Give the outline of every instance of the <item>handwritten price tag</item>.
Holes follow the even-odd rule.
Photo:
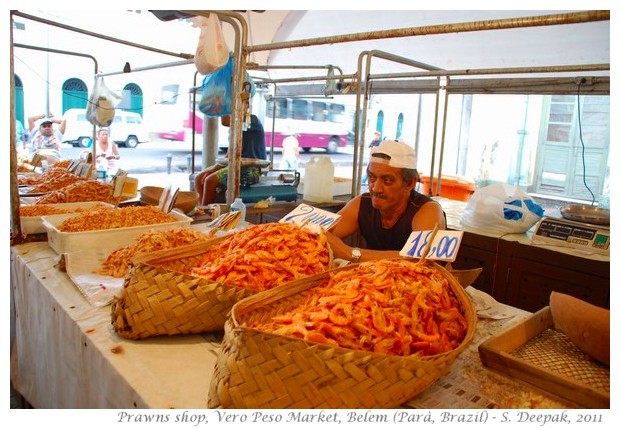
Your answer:
[[[463,231],[439,230],[431,244],[428,241],[433,231],[413,231],[409,237],[407,242],[399,254],[404,257],[421,258],[425,247],[431,245],[430,250],[427,256],[428,260],[439,260],[449,262],[455,261],[463,236]]]
[[[279,222],[285,222],[294,223],[300,226],[310,228],[312,231],[319,232],[321,228],[329,229],[340,219],[340,215],[305,204],[302,203],[289,213],[282,218]]]

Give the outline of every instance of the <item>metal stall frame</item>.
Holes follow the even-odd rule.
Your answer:
[[[378,50],[360,52],[358,59],[358,70],[357,74],[360,85],[357,86],[356,101],[356,112],[362,112],[356,115],[355,122],[355,140],[353,165],[355,166],[352,178],[352,196],[359,195],[361,188],[361,180],[363,164],[364,148],[363,136],[365,136],[368,105],[369,96],[371,87],[370,83],[370,71],[373,58],[378,58],[418,68],[437,71],[441,70],[440,68],[413,60]],[[437,124],[437,120],[439,101],[442,89],[441,81],[438,77],[436,92],[437,97],[435,115],[435,124]],[[436,141],[436,129],[433,136],[433,148],[435,147]],[[364,63],[364,56],[366,60]]]
[[[82,53],[35,46],[15,43],[17,44],[12,44],[12,48],[19,48],[36,50],[40,51],[80,57],[89,58],[94,62],[94,74],[96,75],[98,71],[98,63],[95,57],[91,55]],[[16,240],[20,240],[23,234],[21,228],[21,217],[19,214],[19,192],[13,193],[11,189],[11,206],[18,208],[16,212],[12,211],[12,232]],[[11,185],[14,180],[17,185],[17,175],[13,168],[11,168]],[[92,163],[94,166],[95,154],[95,144],[91,146],[92,152]],[[96,136],[96,128],[93,124],[92,137],[93,144],[95,142]],[[11,118],[14,127],[15,118],[13,109],[11,109]],[[13,64],[11,61],[11,76],[13,76]],[[49,116],[49,111],[45,113]],[[12,137],[12,142],[14,141],[14,137]],[[11,144],[11,148],[15,145]],[[13,154],[11,150],[11,158]],[[11,167],[13,164],[11,161]],[[15,177],[12,176],[15,173]]]
[[[231,146],[236,156],[230,159],[228,181],[226,197],[229,206],[239,193],[240,173],[241,136],[242,116],[242,105],[238,101],[243,81],[242,77],[245,72],[245,58],[244,51],[247,44],[247,25],[244,19],[240,14],[230,11],[206,11],[179,11],[199,16],[207,16],[211,13],[216,13],[221,21],[229,23],[235,32],[234,67],[232,109],[234,121],[231,127]],[[183,65],[193,61],[194,55],[172,52],[96,33],[17,11],[11,11],[11,17],[16,16],[71,31],[153,52],[185,59],[186,61],[144,67],[130,71],[131,72],[171,66]],[[12,209],[12,239],[15,245],[24,239],[21,227],[21,220],[19,214],[19,195],[17,183],[17,154],[12,144],[11,155],[11,177],[10,190]],[[12,90],[11,95],[11,138],[14,139],[15,133],[15,123],[14,99]],[[10,71],[11,77],[10,86],[14,88],[13,72],[14,68],[13,57],[13,33],[11,24],[11,56]],[[128,73],[124,71],[107,73],[105,75]],[[192,159],[195,152],[194,142],[192,142]],[[99,76],[95,69],[95,79]]]
[[[17,16],[37,22],[86,35],[162,54],[167,55],[184,58],[193,58],[193,55],[176,53],[171,52],[152,47],[131,42],[125,40],[103,35],[71,26],[17,11],[11,11],[11,24],[13,20],[13,16]],[[10,174],[11,218],[11,224],[12,244],[19,244],[25,240],[21,227],[21,219],[19,213],[20,201],[17,180],[17,154],[13,144],[11,145],[10,162],[11,169]],[[14,141],[15,129],[14,131],[15,123],[14,98],[13,94],[14,82],[13,78],[14,70],[14,56],[13,51],[14,47],[27,48],[63,54],[88,57],[92,58],[95,63],[95,78],[97,77],[98,71],[98,63],[92,55],[71,52],[48,48],[31,47],[27,45],[13,44],[13,31],[11,26],[11,47],[10,51],[11,55],[10,69],[11,81],[11,137]],[[93,126],[93,144],[92,148],[94,156],[95,144],[95,126]]]
[[[505,90],[504,93],[514,93],[516,85],[506,85],[507,81],[495,79],[475,80],[453,80],[454,76],[494,75],[511,74],[533,74],[556,73],[610,71],[610,63],[604,64],[591,64],[576,66],[551,66],[477,69],[431,70],[423,72],[380,74],[373,75],[368,73],[364,85],[364,89],[371,88],[370,81],[383,79],[432,77],[445,78],[445,82],[440,81],[436,88],[437,94],[436,100],[435,123],[433,138],[432,159],[431,163],[429,191],[432,195],[435,161],[435,154],[437,150],[437,143],[438,113],[440,93],[444,93],[443,112],[439,161],[437,179],[437,195],[439,195],[441,187],[441,179],[447,117],[448,96],[452,93],[476,93],[472,88],[488,87],[489,82],[492,82]],[[609,77],[590,76],[579,78],[577,83],[574,78],[562,79],[535,79],[529,84],[538,86],[536,92],[540,93],[540,85],[560,85],[564,88],[563,92],[574,93],[576,85],[581,85],[582,81],[588,84],[590,93],[597,94],[609,94]],[[424,92],[432,91],[432,85],[424,85]],[[368,105],[363,105],[364,115]],[[359,183],[356,188],[358,193],[360,188]],[[375,93],[384,93],[380,90]],[[520,85],[525,85],[521,81]]]
[[[269,44],[248,46],[248,53],[269,50],[285,49],[359,41],[453,33],[484,31],[571,24],[610,20],[610,11],[606,10],[598,11],[588,11],[501,19],[394,29],[288,41]],[[417,74],[417,76],[436,76],[439,81],[439,85],[432,85],[431,90],[437,93],[437,101],[443,91],[445,100],[444,105],[443,126],[445,127],[448,96],[452,84],[450,76],[459,75],[507,73],[503,69],[487,69],[469,70],[439,71]],[[512,69],[508,73],[544,73],[562,71],[587,71],[610,70],[610,64],[567,67],[555,66]],[[360,111],[358,110],[355,117],[355,143],[353,169],[352,197],[356,195],[360,189],[359,176],[362,168],[357,146],[363,146],[359,132],[359,119]],[[378,77],[368,74],[363,78],[361,60],[358,64],[357,78],[358,84],[358,97],[356,104],[359,108],[362,89],[366,98],[369,93],[370,82]],[[438,111],[436,109],[430,184],[429,191],[432,195],[435,158]],[[438,181],[437,192],[440,193],[441,168],[443,157],[445,129],[443,130],[440,148]],[[589,83],[594,86],[600,83],[597,79],[601,79],[609,92],[609,78],[591,77]],[[416,75],[392,73],[381,77],[392,78],[412,77]],[[478,81],[478,89],[484,88],[484,81]],[[366,99],[363,110],[367,109]],[[365,118],[365,110],[361,113]],[[428,85],[425,91],[429,90]]]
[[[269,99],[276,99],[279,97],[289,97],[286,95],[278,95],[278,84],[284,82],[288,83],[297,82],[323,81],[338,80],[342,85],[347,78],[352,79],[356,75],[345,75],[340,67],[329,64],[325,65],[252,65],[251,70],[289,69],[294,70],[314,70],[319,69],[336,70],[340,73],[339,76],[312,76],[293,78],[274,79],[266,78],[260,78],[260,84],[273,84],[273,89],[274,95]],[[275,135],[275,122],[276,118],[274,105],[272,116],[273,117],[271,133],[270,150],[270,169],[273,169],[273,154]],[[295,95],[294,97],[300,96],[306,98],[304,95]],[[328,98],[324,94],[321,98]]]
[[[237,102],[241,92],[242,78],[245,72],[247,57],[253,52],[359,41],[438,34],[493,30],[569,24],[610,20],[610,10],[590,11],[526,17],[502,19],[395,29],[289,41],[259,45],[247,46],[247,24],[240,14],[230,11],[179,11],[193,15],[207,16],[211,13],[216,13],[220,19],[232,25],[235,32],[235,57],[233,85],[233,96],[232,108],[234,121],[232,126],[231,143],[235,156],[230,160],[229,167],[228,184],[226,198],[228,205],[238,195],[239,179],[239,162],[241,146],[242,104]],[[35,20],[115,42],[188,59],[194,56],[187,54],[177,54],[94,33],[13,11],[13,15]],[[16,180],[13,176],[16,165],[16,153],[12,149],[11,168],[12,172],[11,181],[11,192],[17,194]],[[12,121],[11,130],[13,137],[15,123],[14,100],[12,99],[11,117]],[[12,43],[11,46],[11,88],[15,87],[12,76],[13,66]],[[372,79],[378,77],[369,75],[364,82],[364,87]],[[356,145],[360,144],[360,136],[356,135]],[[596,77],[591,80],[593,84],[597,84]],[[11,44],[13,39],[13,34],[11,29]],[[393,73],[392,77],[401,77]],[[471,74],[471,69],[464,74]],[[359,132],[357,126],[355,132]]]

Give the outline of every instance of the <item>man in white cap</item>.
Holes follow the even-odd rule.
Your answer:
[[[29,140],[33,154],[37,153],[46,157],[48,163],[52,164],[59,161],[61,157],[60,152],[62,137],[65,131],[66,123],[65,118],[57,119],[52,116],[48,117],[44,115],[28,117],[30,136]],[[38,125],[38,129],[34,127],[37,120],[39,120]],[[58,128],[54,130],[54,124],[58,124]]]
[[[352,199],[338,212],[342,217],[327,236],[335,257],[356,262],[385,258],[397,257],[413,230],[431,230],[438,224],[439,229],[446,229],[446,218],[440,204],[429,197],[414,191],[419,178],[416,168],[416,158],[415,149],[403,142],[387,140],[371,150],[367,172],[369,188],[367,192]],[[364,249],[350,246],[342,240],[359,231],[365,243]]]

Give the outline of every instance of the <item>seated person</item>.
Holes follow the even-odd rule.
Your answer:
[[[195,175],[194,184],[194,189],[199,194],[198,203],[200,205],[205,206],[216,202],[217,188],[222,184],[226,184],[227,178],[228,168],[220,164],[216,164]],[[242,134],[242,145],[241,158],[267,159],[264,131],[263,127],[259,119],[255,115],[251,115],[251,124]],[[256,177],[256,169],[249,169],[241,173],[246,176],[241,178],[241,182],[255,183],[260,178]],[[222,122],[225,126],[227,122],[222,118]]]
[[[403,142],[385,140],[371,150],[367,171],[368,183],[368,191],[350,200],[338,213],[341,217],[332,230],[328,232],[328,238],[334,257],[357,262],[385,258],[399,258],[399,252],[404,246],[413,230],[432,230],[437,223],[440,230],[446,228],[446,218],[440,204],[429,197],[415,191],[418,180],[415,150],[409,145]],[[348,245],[342,240],[357,232],[361,233],[366,248],[362,249]]]
[[[62,137],[65,131],[66,126],[66,122],[65,118],[59,119],[54,118],[52,114],[48,117],[44,115],[33,116],[28,118],[29,130],[29,140],[31,144],[30,149],[33,155],[38,154],[44,157],[50,165],[60,161],[61,157],[60,153],[61,147]],[[55,129],[53,124],[58,124],[58,127]],[[39,120],[37,128],[35,125],[37,120]]]

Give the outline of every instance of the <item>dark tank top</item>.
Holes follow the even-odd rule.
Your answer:
[[[367,248],[375,250],[399,250],[403,248],[412,231],[411,225],[413,217],[424,204],[432,200],[427,196],[412,190],[407,208],[405,212],[400,218],[395,225],[390,228],[383,228],[381,221],[381,216],[379,210],[374,208],[369,193],[362,194],[358,216],[359,231],[365,240]]]

